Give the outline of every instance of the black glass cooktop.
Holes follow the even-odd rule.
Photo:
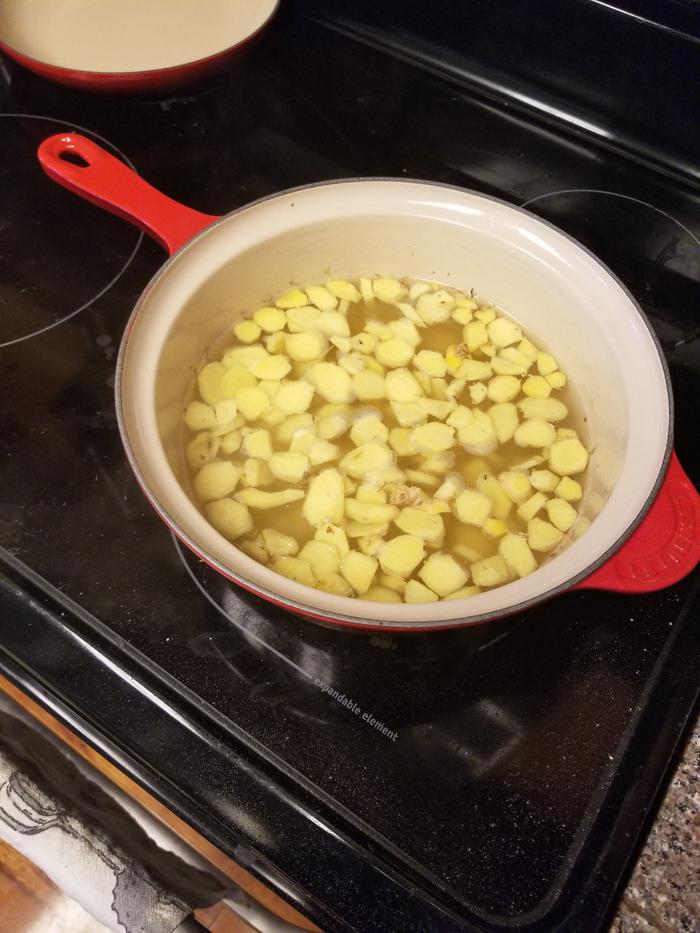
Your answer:
[[[590,930],[602,925],[697,693],[698,576],[658,594],[639,597],[573,592],[514,619],[466,631],[415,637],[362,636],[318,628],[241,592],[184,552],[147,506],[127,466],[116,425],[113,392],[115,354],[132,305],[165,256],[134,229],[48,182],[34,158],[38,142],[61,129],[78,129],[111,148],[155,185],[203,212],[221,213],[286,187],[338,177],[391,174],[457,184],[522,204],[576,236],[613,268],[649,314],[668,358],[676,401],[676,449],[691,479],[700,477],[696,408],[700,385],[700,192],[651,172],[587,137],[546,126],[305,19],[281,18],[253,53],[213,86],[165,100],[98,99],[53,87],[7,64],[0,85],[0,658],[2,668],[210,837],[278,889],[327,930]]]

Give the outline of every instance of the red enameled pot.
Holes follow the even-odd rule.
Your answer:
[[[234,582],[276,604],[327,625],[359,630],[418,632],[469,626],[515,613],[572,588],[594,588],[642,594],[667,587],[691,572],[700,558],[700,498],[673,453],[672,395],[665,362],[650,326],[638,305],[610,270],[574,239],[528,212],[492,198],[448,186],[400,179],[365,179],[331,182],[278,193],[219,218],[202,214],[164,196],[91,141],[74,133],[47,138],[37,153],[44,171],[61,185],[148,231],[171,255],[139,299],[124,334],[117,368],[116,405],[125,451],[145,495],[172,531],[199,557]],[[335,596],[287,579],[248,557],[209,525],[191,497],[183,456],[182,413],[194,376],[210,347],[242,316],[266,297],[303,283],[378,273],[440,280],[485,294],[554,353],[578,390],[588,421],[592,453],[581,511],[590,526],[557,555],[527,577],[468,598],[415,605],[384,603]]]

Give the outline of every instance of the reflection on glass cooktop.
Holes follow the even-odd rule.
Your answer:
[[[84,203],[45,179],[34,160],[37,142],[61,128],[76,128],[110,146],[150,181],[200,210],[220,213],[282,188],[327,178],[394,174],[462,185],[521,204],[571,233],[601,257],[629,287],[657,329],[670,365],[677,405],[677,450],[691,477],[700,475],[695,408],[699,385],[700,211],[696,198],[579,139],[560,138],[367,49],[363,68],[352,67],[357,51],[349,40],[327,34],[326,56],[307,55],[315,27],[307,23],[305,36],[286,42],[274,31],[255,54],[223,81],[191,96],[164,101],[98,100],[50,87],[14,69],[0,88],[0,216],[0,380],[0,544],[223,714],[240,734],[253,737],[281,768],[345,811],[395,856],[480,916],[495,918],[541,912],[560,890],[592,825],[690,591],[689,582],[644,598],[573,592],[510,621],[426,637],[365,636],[325,630],[241,592],[183,551],[151,512],[134,481],[122,451],[113,410],[114,355],[132,305],[164,256],[126,224]]]

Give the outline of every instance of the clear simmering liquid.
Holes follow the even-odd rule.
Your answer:
[[[409,280],[367,279],[356,282],[340,281],[293,291],[234,326],[231,338],[218,349],[218,358],[201,369],[195,399],[186,409],[187,455],[194,493],[213,525],[248,555],[299,582],[340,595],[388,601],[424,602],[469,596],[533,572],[541,562],[561,550],[576,531],[577,509],[588,457],[585,445],[585,420],[572,387],[552,357],[500,311],[452,288]]]

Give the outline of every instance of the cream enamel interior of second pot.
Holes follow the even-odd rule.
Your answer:
[[[503,612],[562,587],[605,555],[631,527],[653,491],[664,461],[669,429],[669,399],[663,366],[648,327],[626,292],[596,259],[564,235],[525,212],[472,193],[422,183],[374,180],[336,183],[289,192],[258,203],[229,216],[191,242],[152,282],[133,318],[122,355],[120,379],[122,425],[140,481],[168,521],[206,558],[247,583],[318,613],[367,620],[434,622],[465,619]],[[417,605],[388,604],[333,596],[290,581],[247,557],[209,525],[189,496],[183,457],[182,415],[196,372],[207,352],[236,319],[292,285],[373,274],[435,280],[466,289],[473,287],[521,324],[533,338],[553,353],[575,386],[584,408],[593,449],[581,511],[592,520],[591,528],[530,576],[468,599]]]
[[[0,0],[0,38],[19,53],[52,66],[98,73],[131,73],[167,68],[201,60],[239,44],[261,28],[274,11],[278,0],[184,0]]]

